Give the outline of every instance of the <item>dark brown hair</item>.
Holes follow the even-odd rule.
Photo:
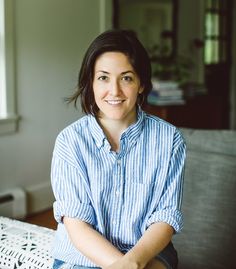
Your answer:
[[[81,98],[81,104],[83,112],[87,114],[91,114],[96,116],[99,110],[95,102],[93,90],[93,86],[94,68],[96,60],[102,53],[113,51],[121,52],[128,56],[131,64],[138,76],[140,80],[141,85],[144,89],[142,93],[138,96],[138,102],[141,107],[146,101],[148,95],[152,87],[151,78],[151,66],[149,58],[147,53],[145,49],[138,39],[136,35],[133,31],[127,30],[109,30],[99,35],[90,45],[87,50],[83,59],[79,75],[78,83],[76,92],[71,97],[67,98],[68,103],[74,102],[74,105],[77,106],[77,102],[79,97]]]

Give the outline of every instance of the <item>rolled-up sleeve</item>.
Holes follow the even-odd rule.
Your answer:
[[[86,171],[82,164],[83,163],[79,163],[73,162],[74,158],[70,155],[73,155],[60,138],[58,138],[54,150],[51,167],[51,181],[53,192],[55,197],[55,201],[53,205],[54,213],[55,218],[58,223],[62,222],[62,218],[65,216],[82,220],[94,226],[95,216],[91,201],[91,198],[89,193],[89,189],[86,184]]]
[[[156,222],[163,222],[167,223],[172,226],[176,233],[178,233],[182,230],[183,226],[183,215],[181,211],[182,200],[183,196],[183,186],[184,172],[186,153],[186,147],[185,142],[181,134],[177,131],[174,136],[173,143],[172,151],[170,161],[168,166],[167,175],[164,186],[162,194],[156,208],[153,212],[149,218],[147,222],[147,227]]]

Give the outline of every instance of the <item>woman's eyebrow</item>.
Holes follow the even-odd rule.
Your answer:
[[[128,70],[123,72],[120,74],[124,75],[128,73],[130,73],[134,74],[134,71],[130,70]],[[102,70],[98,70],[94,73],[99,73],[100,72],[106,74],[111,74],[107,71]]]
[[[128,73],[130,73],[134,74],[134,71],[130,70],[128,70],[123,72],[120,74],[124,75]]]
[[[99,73],[99,72],[107,74],[109,74],[109,72],[103,70],[99,70],[94,73]]]

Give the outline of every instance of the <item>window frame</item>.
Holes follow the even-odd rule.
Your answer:
[[[0,117],[0,135],[8,133],[16,132],[18,125],[19,117],[16,112],[16,98],[15,75],[15,44],[14,39],[15,35],[14,28],[14,0],[0,0],[0,15],[4,21],[1,21],[2,25],[1,24],[3,35],[2,46],[0,47],[1,51],[1,55],[3,55],[1,71],[2,72],[1,76],[3,79],[3,94],[2,98],[4,98],[3,102],[5,107],[4,111],[1,112]]]
[[[228,45],[230,41],[228,33],[226,30],[228,25],[228,20],[230,8],[230,1],[224,2],[220,2],[220,0],[214,2],[213,0],[209,1],[206,0],[204,8],[205,16],[204,20],[205,28],[204,38],[205,42],[204,53],[204,65],[211,65],[224,64],[228,62],[229,58],[227,55],[227,50],[229,49]],[[218,28],[218,32],[213,32],[209,33],[206,31],[210,29],[206,25],[206,21],[207,17],[211,18],[211,23],[213,23],[214,17],[219,26],[214,29]],[[211,55],[206,52],[208,51],[207,44],[208,44]]]

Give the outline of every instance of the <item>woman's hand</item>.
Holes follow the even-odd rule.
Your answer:
[[[146,269],[166,269],[166,266],[161,262],[155,258],[153,258],[147,265],[145,268]]]
[[[161,262],[155,258],[154,258],[143,268],[143,266],[137,265],[139,264],[135,262],[126,258],[124,255],[122,258],[112,264],[107,267],[103,268],[105,269],[166,269],[166,266]]]
[[[124,255],[124,256],[107,267],[103,268],[104,269],[144,269],[140,266],[139,266],[136,262],[129,259]]]

